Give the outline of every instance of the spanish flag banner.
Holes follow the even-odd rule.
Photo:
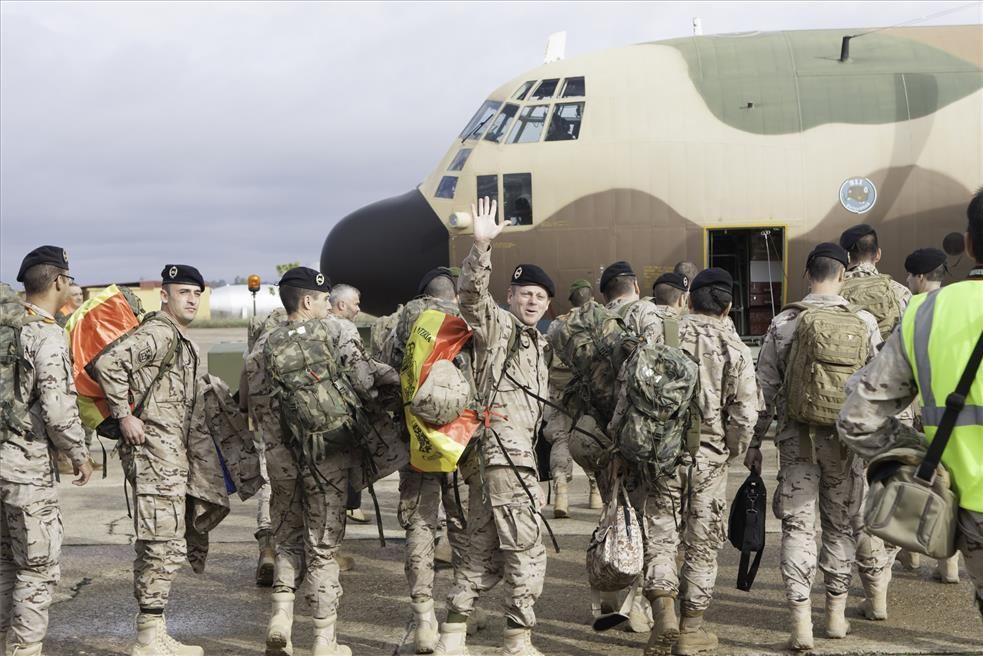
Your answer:
[[[71,315],[66,325],[73,362],[73,373],[78,393],[78,402],[81,420],[88,428],[97,428],[110,414],[101,387],[89,374],[86,369],[105,349],[129,333],[139,325],[139,320],[130,304],[116,285],[110,285],[91,297]]]
[[[407,343],[400,375],[403,398],[407,403],[404,414],[410,438],[410,465],[420,472],[454,472],[461,454],[481,423],[475,410],[466,409],[459,417],[440,427],[431,426],[413,414],[408,404],[415,396],[418,389],[425,382],[433,364],[439,360],[453,360],[470,338],[472,333],[463,319],[435,310],[425,310],[415,323]]]

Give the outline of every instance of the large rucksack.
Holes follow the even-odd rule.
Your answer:
[[[269,331],[287,323],[287,314],[285,309],[281,308],[277,308],[265,316],[259,317],[255,316],[250,318],[247,329],[247,353],[251,352],[256,342],[260,336]]]
[[[30,431],[32,426],[27,402],[21,398],[19,371],[23,355],[20,339],[21,330],[25,324],[38,319],[28,315],[25,307],[12,288],[4,283],[0,283],[0,442],[5,442],[14,435],[25,435]]]
[[[670,474],[678,464],[685,449],[694,454],[699,445],[699,426],[702,418],[699,403],[699,367],[691,356],[676,346],[666,344],[642,342],[625,363],[622,394],[616,414],[608,428],[623,458],[630,463],[636,465],[652,480]]]
[[[891,285],[892,278],[885,274],[879,274],[875,276],[865,276],[849,278],[845,281],[840,295],[853,305],[867,311],[876,318],[882,339],[886,339],[897,325],[901,318],[901,310]]]
[[[356,414],[361,404],[345,373],[337,366],[332,337],[325,319],[313,319],[299,324],[284,325],[274,330],[265,343],[264,353],[273,387],[273,396],[278,398],[284,438],[308,463],[321,459],[327,455],[353,447],[355,443],[354,423]]]
[[[818,306],[802,303],[792,303],[782,309],[800,309],[795,329],[783,384],[788,418],[812,426],[833,426],[845,399],[845,385],[850,376],[866,364],[869,353],[869,341],[866,324],[857,314],[859,308],[838,306]]]

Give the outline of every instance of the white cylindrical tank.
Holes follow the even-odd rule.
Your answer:
[[[229,285],[212,289],[210,301],[211,318],[239,318],[244,319],[253,316],[253,296],[246,285]],[[277,288],[273,285],[262,285],[256,296],[256,315],[265,316],[274,310],[282,307]]]

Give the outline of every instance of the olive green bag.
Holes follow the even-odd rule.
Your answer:
[[[954,392],[948,396],[944,413],[934,438],[919,466],[906,465],[888,457],[872,461],[868,469],[868,478],[870,485],[864,517],[867,531],[893,545],[937,559],[950,558],[956,551],[955,542],[959,508],[958,496],[950,487],[949,474],[939,463],[983,358],[983,333],[982,333]]]

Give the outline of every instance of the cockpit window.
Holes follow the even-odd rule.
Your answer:
[[[449,171],[461,171],[463,168],[472,151],[472,148],[462,148],[457,153],[448,168]]]
[[[508,144],[538,142],[542,135],[549,109],[549,105],[539,105],[537,106],[528,106],[523,108],[508,139]]]
[[[478,110],[462,132],[460,136],[462,140],[476,139],[480,137],[483,130],[487,125],[500,107],[502,103],[498,101],[487,100]]]
[[[502,110],[495,118],[485,135],[484,139],[492,142],[500,143],[504,137],[518,109],[518,105],[506,104]]]
[[[533,94],[532,93],[531,99],[537,99],[551,98],[553,95],[559,83],[559,79],[544,79],[538,86]]]
[[[504,219],[507,225],[532,225],[533,221],[532,206],[532,186],[530,173],[520,173],[516,174],[503,174],[504,212]]]
[[[479,200],[484,197],[486,197],[497,202],[498,200],[498,175],[480,175],[476,177],[476,196]],[[498,214],[501,208],[497,208],[496,213]]]
[[[583,116],[584,102],[577,103],[559,103],[555,105],[545,141],[576,140],[579,136],[580,129]]]
[[[454,176],[445,176],[441,178],[435,193],[435,197],[442,198],[453,199],[455,195],[458,177]]]
[[[520,101],[525,100],[532,86],[536,83],[535,79],[530,81],[527,81],[522,84],[512,97],[513,100]]]
[[[564,80],[563,89],[560,97],[580,97],[585,96],[585,81],[584,77],[572,77]]]

